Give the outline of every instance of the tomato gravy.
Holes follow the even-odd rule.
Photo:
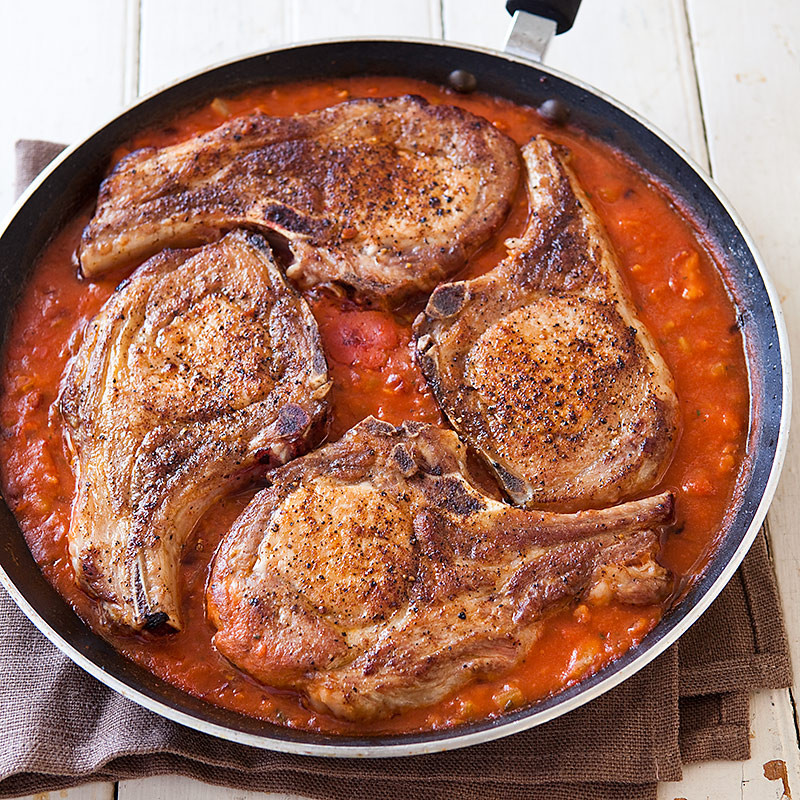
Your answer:
[[[380,733],[435,729],[496,715],[547,696],[581,680],[640,642],[664,613],[660,606],[634,607],[613,602],[598,608],[577,601],[548,616],[544,635],[524,662],[507,674],[477,681],[433,706],[372,723],[349,723],[308,709],[297,694],[261,687],[220,656],[210,643],[214,631],[205,616],[204,593],[210,562],[218,542],[256,489],[220,501],[205,516],[184,548],[181,577],[185,630],[172,635],[110,633],[102,628],[98,606],[75,585],[66,541],[74,483],[63,444],[61,422],[55,404],[67,360],[77,349],[82,333],[124,274],[85,280],[79,276],[74,256],[88,210],[57,232],[39,260],[15,313],[2,364],[0,459],[3,491],[43,572],[88,624],[108,638],[118,650],[165,680],[207,701],[253,716],[299,728],[334,733]],[[568,126],[552,126],[533,109],[477,93],[467,96],[415,80],[383,77],[346,79],[254,89],[181,115],[163,127],[143,132],[115,154],[115,159],[140,146],[166,146],[218,126],[229,117],[258,110],[273,115],[303,113],[352,98],[416,93],[435,103],[453,103],[485,117],[521,145],[541,133],[571,149],[573,167],[608,232],[641,319],[648,326],[674,376],[682,415],[682,432],[672,460],[656,491],[670,489],[676,493],[678,524],[666,540],[660,561],[688,582],[702,572],[718,541],[744,462],[750,405],[746,366],[736,313],[715,258],[696,226],[659,185],[613,149]],[[331,441],[370,413],[396,424],[406,419],[445,424],[414,360],[411,323],[423,301],[390,312],[368,309],[325,288],[305,292],[319,324],[333,381]],[[504,226],[457,277],[475,276],[495,266],[505,255],[504,239],[521,234],[529,212],[523,187]]]

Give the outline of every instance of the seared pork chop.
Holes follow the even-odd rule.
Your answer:
[[[415,291],[428,291],[458,268],[495,231],[507,213],[518,181],[519,159],[515,144],[486,120],[454,106],[431,105],[417,96],[353,100],[324,110],[282,119],[259,113],[235,119],[212,131],[172,147],[138,150],[121,161],[101,186],[96,213],[84,232],[79,256],[85,275],[96,275],[124,261],[148,256],[166,246],[211,240],[224,230],[240,226],[283,235],[295,259],[287,274],[302,287],[331,282],[345,283],[370,300],[395,301]]]
[[[547,612],[579,596],[589,603],[606,603],[613,597],[625,603],[648,604],[663,600],[672,586],[669,574],[656,562],[660,528],[671,520],[674,499],[668,493],[602,510],[564,514],[516,509],[482,494],[468,478],[465,447],[453,432],[409,421],[399,427],[368,417],[337,441],[272,472],[273,486],[257,494],[220,545],[207,587],[208,614],[217,629],[213,643],[229,660],[264,684],[301,690],[314,707],[350,720],[378,718],[435,702],[480,675],[503,673],[533,649]]]
[[[323,434],[327,416],[328,371],[315,321],[305,301],[287,284],[273,262],[267,243],[258,235],[238,231],[200,250],[167,250],[141,266],[112,295],[88,327],[63,384],[60,402],[77,485],[69,532],[70,553],[76,578],[85,590],[101,601],[109,621],[135,629],[165,625],[179,630],[181,621],[176,585],[181,548],[199,517],[218,497],[250,479],[259,464],[280,465],[315,444]]]
[[[636,311],[621,278],[617,260],[601,224],[560,149],[540,136],[523,148],[532,216],[523,237],[509,242],[509,254],[499,266],[480,278],[438,286],[415,324],[419,364],[448,420],[465,440],[483,455],[514,503],[530,507],[557,507],[563,510],[611,503],[651,490],[665,470],[678,432],[679,410],[671,374]]]

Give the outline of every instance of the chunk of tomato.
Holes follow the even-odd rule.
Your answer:
[[[342,311],[324,327],[323,336],[329,357],[341,363],[374,370],[379,369],[385,365],[392,351],[398,346],[400,339],[397,323],[387,314],[377,311],[365,310]]]

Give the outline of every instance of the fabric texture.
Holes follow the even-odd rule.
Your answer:
[[[238,745],[202,734],[162,718],[124,699],[79,669],[38,632],[1,588],[0,600],[0,798],[56,790],[91,781],[135,778],[170,773],[237,788],[290,793],[329,800],[415,799],[497,800],[578,800],[655,799],[659,780],[680,780],[683,762],[749,757],[748,697],[751,690],[790,686],[791,668],[778,595],[763,532],[732,580],[712,606],[683,638],[653,663],[607,694],[545,725],[504,739],[440,754],[394,759],[328,759],[282,754]],[[21,185],[25,185],[60,149],[51,143],[22,143],[16,148]]]

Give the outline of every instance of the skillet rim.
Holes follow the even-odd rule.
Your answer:
[[[290,753],[334,757],[392,757],[443,751],[488,741],[537,726],[576,708],[610,690],[651,662],[679,638],[703,613],[727,584],[754,541],[774,496],[787,447],[791,406],[791,371],[788,336],[777,292],[753,239],[729,201],[697,162],[669,137],[632,109],[591,85],[545,65],[483,47],[432,39],[405,37],[390,39],[371,37],[352,37],[295,43],[232,58],[204,68],[161,87],[140,98],[56,158],[25,191],[0,224],[0,242],[20,211],[57,168],[99,133],[115,126],[129,112],[186,82],[249,59],[313,47],[369,43],[374,46],[419,45],[488,56],[537,70],[594,96],[632,120],[663,143],[684,163],[719,203],[742,238],[762,280],[780,353],[781,380],[780,417],[768,476],[760,500],[738,545],[723,564],[721,545],[687,597],[671,610],[641,643],[593,675],[554,696],[509,714],[440,731],[357,738],[296,731],[256,720],[268,733],[253,733],[211,721],[178,708],[144,690],[133,687],[85,655],[47,622],[5,571],[0,550],[0,582],[34,625],[67,656],[97,679],[121,695],[162,716],[202,732],[243,744]],[[753,365],[746,349],[751,396],[749,448],[753,437],[756,398],[753,394]],[[157,685],[197,700],[148,673]],[[253,722],[253,718],[223,709],[232,716]],[[197,701],[211,711],[222,711],[217,706]],[[105,645],[105,640],[92,632],[90,637]],[[746,472],[745,485],[752,479],[751,471]],[[679,200],[686,199],[676,191]]]

